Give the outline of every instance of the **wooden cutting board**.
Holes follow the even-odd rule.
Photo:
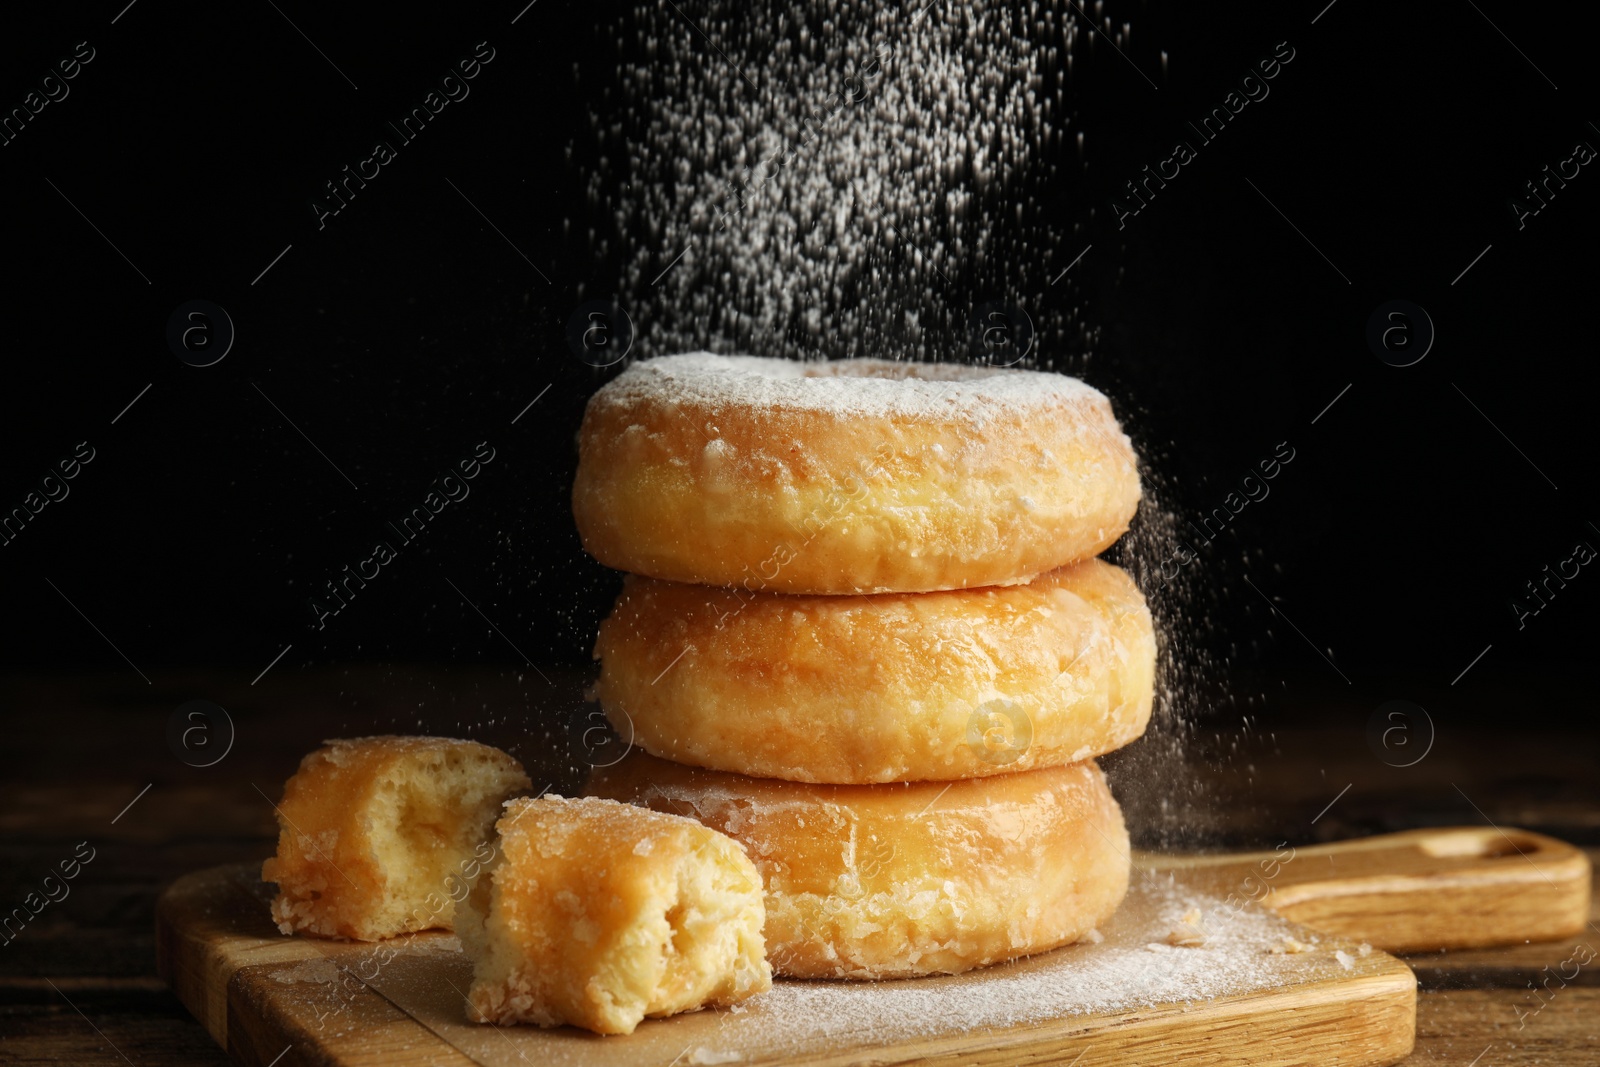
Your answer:
[[[1075,1067],[1185,1063],[1264,1066],[1393,1064],[1412,1050],[1416,981],[1407,965],[1379,950],[1477,946],[1565,936],[1584,927],[1589,897],[1589,863],[1580,851],[1539,834],[1473,829],[1423,831],[1261,854],[1193,857],[1139,856],[1128,900],[1102,931],[1103,939],[959,976],[871,984],[785,981],[744,1008],[645,1021],[632,1036],[602,1038],[578,1030],[480,1027],[466,1023],[462,1005],[471,970],[452,934],[423,934],[375,945],[282,937],[267,918],[270,894],[253,865],[216,868],[180,878],[158,903],[158,967],[177,994],[236,1061],[247,1066],[405,1067],[688,1067],[695,1064],[1066,1064]]]

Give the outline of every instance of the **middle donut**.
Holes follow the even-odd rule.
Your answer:
[[[1078,762],[1120,748],[1143,733],[1152,707],[1155,644],[1150,613],[1131,577],[1114,565],[1092,558],[1048,573],[1024,585],[926,593],[825,596],[749,593],[629,576],[613,612],[600,628],[595,653],[602,666],[596,694],[618,733],[659,757],[718,770],[810,783],[861,784],[979,777]]]

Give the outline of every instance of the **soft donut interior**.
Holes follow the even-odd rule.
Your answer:
[[[375,737],[335,741],[308,757],[287,784],[279,812],[280,833],[278,853],[263,864],[262,878],[279,886],[271,913],[282,932],[373,940],[451,924],[455,903],[478,872],[478,849],[490,831],[502,801],[530,784],[520,767],[505,753],[474,743],[422,738]]]
[[[487,754],[456,749],[427,753],[396,763],[376,782],[365,816],[369,850],[384,879],[383,894],[373,921],[387,927],[412,930],[451,925],[457,901],[464,896],[480,869],[474,851],[489,838],[507,788],[504,772]]]
[[[479,1021],[530,1021],[546,1027],[572,1021],[604,1033],[630,1033],[643,1017],[657,1017],[739,999],[766,986],[760,880],[734,862],[733,844],[707,835],[685,850],[654,835],[640,837],[633,854],[646,857],[658,847],[677,856],[620,873],[628,864],[618,856],[602,874],[591,870],[584,845],[555,848],[556,840],[536,827],[533,849],[511,847],[511,856],[497,855],[488,876],[480,878],[458,912],[458,933],[475,969],[470,1005]],[[607,900],[621,907],[593,906],[593,900]]]
[[[756,964],[762,957],[759,919],[751,923],[752,899],[759,899],[760,887],[707,843],[701,844],[679,865],[675,900],[662,916],[671,934],[662,946],[666,965],[645,1013],[651,1016],[665,1015],[692,1006],[739,996],[767,982],[765,972]]]

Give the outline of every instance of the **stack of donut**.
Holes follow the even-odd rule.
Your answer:
[[[1125,532],[1141,495],[1135,455],[1103,395],[1076,379],[1036,371],[860,360],[812,363],[696,354],[639,361],[593,396],[583,420],[573,506],[584,547],[602,563],[629,573],[597,640],[598,696],[609,719],[637,750],[590,780],[590,793],[695,818],[742,843],[766,888],[766,944],[775,972],[793,977],[880,978],[956,972],[1090,938],[1124,897],[1130,872],[1127,829],[1094,758],[1137,739],[1150,717],[1155,650],[1151,619],[1140,592],[1124,571],[1095,557]]]

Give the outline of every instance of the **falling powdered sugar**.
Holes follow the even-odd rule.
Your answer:
[[[1074,52],[1102,34],[1125,46],[1129,24],[1114,27],[1103,5],[1002,4],[992,0],[894,5],[854,0],[783,0],[769,5],[705,0],[690,4],[639,3],[611,29],[622,46],[617,84],[606,88],[591,120],[599,146],[585,176],[591,206],[614,225],[588,230],[589,246],[603,258],[615,238],[624,252],[614,290],[639,329],[638,356],[703,349],[800,358],[960,359],[974,309],[994,299],[1052,313],[1037,325],[1051,360],[1091,349],[1094,337],[1058,276],[1062,234],[1046,205],[1060,198],[1063,136],[1074,123],[1066,93]]]

